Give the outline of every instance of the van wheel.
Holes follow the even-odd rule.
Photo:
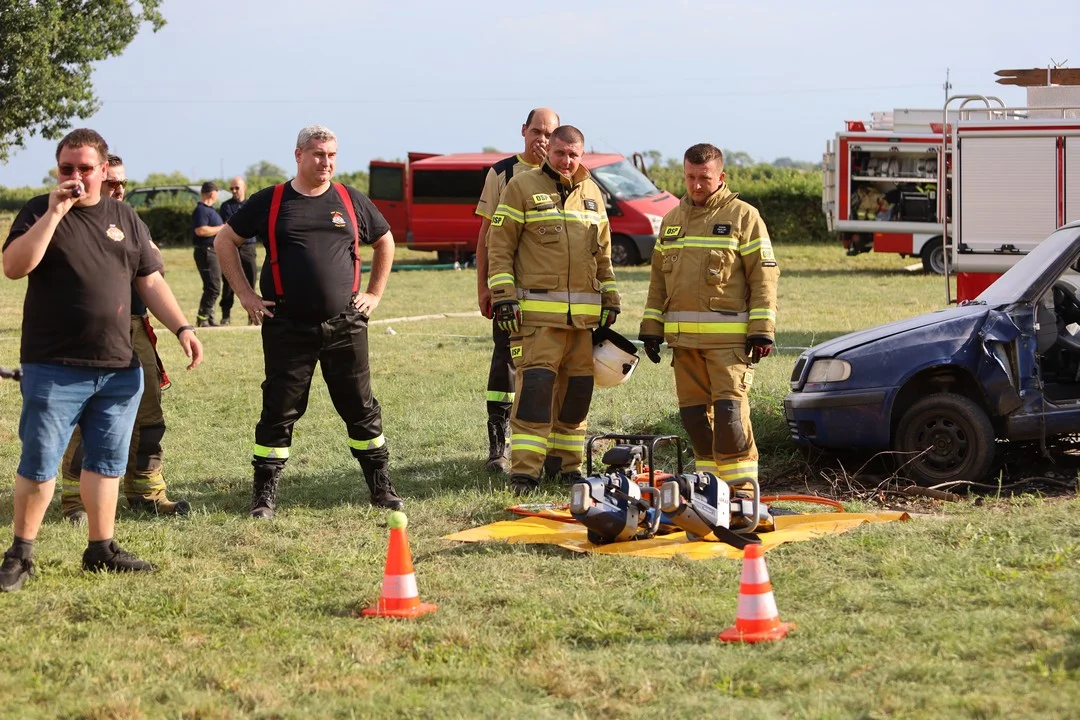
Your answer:
[[[994,463],[995,445],[995,433],[989,419],[981,407],[966,397],[953,393],[938,393],[923,398],[914,404],[904,415],[899,424],[895,444],[898,451],[910,454],[898,459],[902,466],[900,474],[910,478],[920,485],[927,486],[958,480],[983,481],[989,473]]]
[[[613,236],[611,242],[611,258],[613,265],[620,266],[627,266],[640,264],[641,260],[639,253],[635,244],[628,238],[621,236]]]
[[[945,261],[941,238],[938,237],[931,240],[924,245],[921,251],[921,256],[924,272],[939,275],[944,275],[945,271]]]

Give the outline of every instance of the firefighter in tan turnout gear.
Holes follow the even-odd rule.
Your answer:
[[[515,395],[511,418],[511,490],[520,495],[536,489],[548,450],[561,453],[563,479],[571,480],[580,474],[587,416],[593,389],[592,328],[613,324],[621,308],[610,257],[610,233],[603,196],[581,161],[584,151],[584,136],[573,126],[560,126],[551,134],[546,161],[540,168],[511,178],[490,221],[488,240],[488,279],[496,322],[510,334],[511,356],[516,367]]]
[[[684,177],[687,191],[679,206],[665,215],[653,255],[649,290],[639,336],[651,361],[660,363],[659,348],[664,340],[673,350],[673,363],[681,421],[693,445],[697,470],[711,472],[728,482],[757,480],[758,452],[751,427],[748,396],[756,364],[772,350],[775,328],[779,271],[767,231],[758,211],[731,192],[724,182],[722,152],[712,144],[696,144],[684,154]]]

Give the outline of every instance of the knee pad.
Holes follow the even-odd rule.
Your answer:
[[[542,368],[530,368],[522,372],[521,392],[519,397],[515,416],[517,420],[525,422],[546,424],[551,422],[551,412],[553,391],[556,374],[549,370]]]
[[[680,417],[682,424],[690,439],[696,457],[710,458],[713,456],[713,430],[709,420],[706,406],[700,405],[680,408]]]
[[[577,425],[585,421],[588,415],[594,383],[594,378],[590,376],[573,376],[568,378],[566,394],[558,418],[560,422]]]
[[[742,418],[742,403],[737,400],[718,400],[713,403],[715,429],[714,438],[714,451],[723,454],[733,454],[746,450],[748,445],[746,428],[743,427]]]

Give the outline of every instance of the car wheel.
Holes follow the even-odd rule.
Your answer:
[[[923,398],[914,404],[903,416],[898,426],[896,449],[904,453],[913,453],[899,459],[903,464],[900,474],[909,477],[920,485],[925,486],[960,480],[979,482],[986,478],[994,462],[995,444],[994,430],[985,412],[974,402],[966,397],[953,393],[938,393]]]
[[[928,273],[939,275],[944,275],[945,271],[945,262],[944,251],[940,237],[933,239],[925,244],[921,251],[921,257],[924,271]]]
[[[635,245],[629,238],[618,236],[613,236],[611,242],[611,256],[612,264],[618,266],[626,266],[637,265],[640,261],[639,253]]]

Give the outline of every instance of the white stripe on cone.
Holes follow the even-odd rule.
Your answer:
[[[761,584],[769,582],[769,575],[765,564],[764,557],[760,557],[744,563],[743,571],[741,579],[741,584]]]
[[[740,594],[738,598],[737,613],[737,618],[752,620],[762,620],[779,619],[778,611],[773,593],[769,592],[765,594],[748,595]]]
[[[384,575],[382,587],[382,597],[385,599],[405,599],[418,598],[418,590],[414,572],[407,575]]]

